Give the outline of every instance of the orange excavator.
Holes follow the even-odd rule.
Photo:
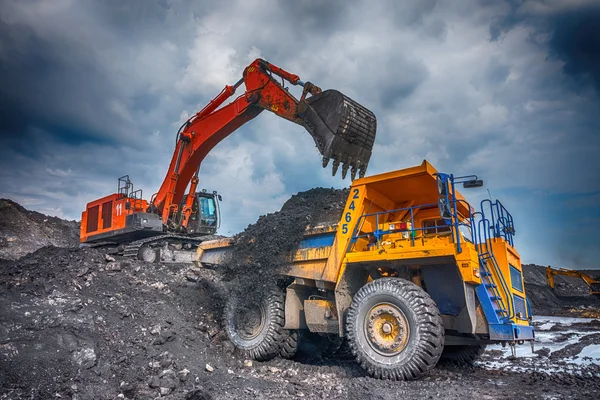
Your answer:
[[[215,233],[220,223],[219,204],[221,197],[217,192],[197,191],[199,181],[198,172],[203,159],[221,141],[265,110],[304,127],[313,138],[322,157],[323,168],[332,160],[332,170],[334,177],[340,165],[343,180],[350,169],[351,178],[365,176],[376,134],[376,118],[372,112],[336,90],[323,90],[309,82],[304,82],[297,76],[261,59],[257,59],[245,68],[242,78],[232,86],[227,85],[222,92],[180,127],[174,152],[165,178],[158,192],[148,201],[143,199],[141,190],[135,190],[129,176],[118,178],[118,192],[88,203],[82,215],[80,238],[82,243],[94,245],[112,244],[125,245],[123,254],[149,261],[156,260],[158,246],[196,247],[202,238]],[[285,86],[286,82],[303,87],[301,98],[297,100]],[[233,96],[243,82],[246,91],[230,103],[222,106],[227,99]]]
[[[548,266],[546,269],[547,280],[550,287],[554,289],[555,285],[554,276],[559,275],[580,278],[587,284],[590,289],[590,294],[595,295],[600,295],[600,281],[587,274],[580,271],[561,268],[557,269]]]

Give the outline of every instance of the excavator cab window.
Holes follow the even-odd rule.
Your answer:
[[[214,197],[210,196],[199,196],[199,206],[200,210],[201,224],[206,226],[215,227],[217,226],[218,219],[216,202]]]

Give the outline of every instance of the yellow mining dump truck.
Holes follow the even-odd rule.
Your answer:
[[[295,279],[289,286],[264,296],[264,300],[243,308],[234,297],[230,300],[225,313],[227,334],[234,345],[256,359],[268,359],[277,355],[290,356],[294,353],[299,331],[346,338],[353,355],[370,376],[409,381],[423,376],[442,358],[471,364],[489,343],[502,343],[512,346],[534,340],[534,330],[530,323],[531,315],[525,291],[520,257],[513,244],[514,227],[512,217],[499,201],[483,200],[480,211],[476,211],[455,188],[460,182],[465,187],[482,186],[476,176],[458,177],[436,171],[427,161],[418,166],[354,180],[339,224],[309,228],[291,259],[288,275]],[[213,243],[207,245],[205,256],[216,249],[223,255],[223,249]]]

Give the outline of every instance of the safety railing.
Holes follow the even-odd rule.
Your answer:
[[[411,243],[411,247],[414,247],[417,232],[423,231],[436,230],[442,228],[449,228],[454,231],[452,226],[448,224],[423,227],[416,227],[414,219],[415,210],[426,208],[437,208],[437,203],[434,203],[396,209],[364,214],[359,217],[354,227],[348,251],[353,251],[357,239],[368,237],[368,233],[373,234],[378,244],[384,235],[395,233],[402,233],[407,232]],[[409,216],[410,228],[406,226],[402,228],[402,223],[396,222],[388,223],[394,225],[393,229],[380,229],[380,222],[387,223],[385,216],[391,214],[397,213],[402,213],[402,218],[397,218],[403,220]],[[373,218],[374,216],[376,229],[367,233],[361,233],[368,218]],[[396,224],[401,228],[395,228]]]
[[[133,191],[129,194],[128,198],[129,208],[132,212],[137,212],[143,209],[144,205],[143,194],[142,189],[138,189],[138,190]]]
[[[481,208],[483,211],[486,204],[489,207],[491,216],[490,216],[492,225],[494,230],[494,237],[502,238],[513,247],[513,237],[515,233],[513,217],[502,204],[499,200],[492,202],[492,200],[486,199],[481,202]]]
[[[133,185],[129,177],[129,175],[125,175],[119,178],[118,179],[118,191],[117,193],[125,197],[128,197],[131,190],[132,192],[133,188]]]
[[[496,286],[489,286],[496,298],[496,302],[504,318],[511,319],[515,315],[512,292],[496,260],[490,241],[490,232],[494,232],[494,237],[496,237],[496,231],[485,214],[482,206],[482,211],[478,212],[472,213],[470,219],[472,228],[473,240],[479,259],[481,268],[484,273],[491,278],[489,283]],[[501,296],[500,287],[505,296]]]

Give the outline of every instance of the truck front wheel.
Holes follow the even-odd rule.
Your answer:
[[[411,380],[420,378],[436,365],[441,355],[444,345],[444,329],[439,310],[429,295],[414,283],[398,278],[382,278],[368,283],[359,290],[354,297],[346,317],[346,332],[351,350],[357,361],[368,374],[376,378],[398,380]]]

